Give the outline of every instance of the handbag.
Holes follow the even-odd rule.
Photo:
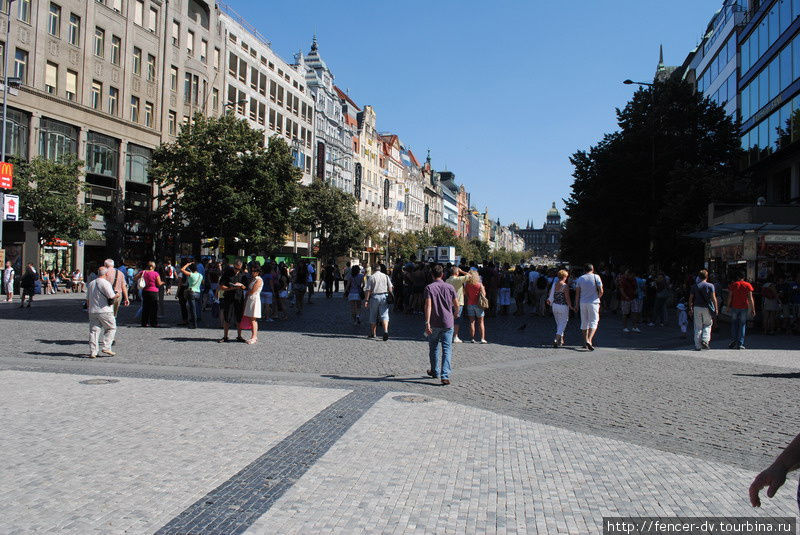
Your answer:
[[[143,290],[146,286],[146,283],[143,277],[143,273],[139,278],[137,284],[137,286],[139,290]]]
[[[487,310],[490,308],[490,304],[488,298],[482,293],[480,293],[478,299],[478,303],[481,308],[485,310]]]

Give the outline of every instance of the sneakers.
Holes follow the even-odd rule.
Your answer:
[[[111,356],[115,356],[116,354],[115,352],[109,349],[107,350],[102,350],[101,352],[106,355]]]
[[[634,327],[632,330],[632,332],[637,333],[641,333],[641,331],[638,327]]]
[[[709,344],[706,342],[701,342],[701,349],[705,350],[709,350],[710,348]]]
[[[743,345],[739,345],[737,349],[740,350],[744,350],[747,348]]]
[[[729,344],[728,348],[731,349],[735,349],[738,344],[738,342],[737,341],[733,341]]]
[[[388,341],[389,337],[389,336],[388,332],[384,332],[382,337],[383,341]]]
[[[628,333],[632,331],[628,328],[626,327],[622,329],[623,333]]]
[[[477,342],[473,339],[471,339],[470,342],[471,344],[475,344]]]
[[[483,339],[480,342],[480,344],[488,344],[487,340]]]
[[[462,343],[462,340],[457,336],[456,335],[453,339],[453,343]]]

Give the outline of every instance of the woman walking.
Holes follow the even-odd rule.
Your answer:
[[[360,325],[361,321],[360,314],[362,299],[362,290],[364,278],[364,274],[360,272],[360,268],[358,265],[354,265],[351,269],[349,281],[348,279],[345,290],[350,307],[351,314],[351,318],[353,325]]]
[[[464,285],[467,311],[467,315],[469,320],[470,342],[475,344],[476,324],[477,321],[481,336],[480,341],[481,344],[487,344],[486,337],[484,320],[485,310],[480,304],[481,296],[486,300],[486,289],[482,283],[480,276],[477,270],[471,269],[468,275],[468,282]]]
[[[558,271],[556,282],[552,284],[547,304],[551,306],[556,323],[556,332],[553,347],[560,347],[564,345],[564,332],[569,319],[569,311],[574,310],[571,299],[568,285],[566,281],[569,275],[567,271],[563,269]]]
[[[258,320],[261,316],[261,304],[260,295],[263,284],[263,280],[260,275],[262,270],[260,264],[254,263],[250,269],[251,281],[248,286],[243,314],[243,318],[247,319],[244,326],[246,329],[248,321],[251,325],[250,327],[252,333],[251,337],[246,343],[251,344],[258,343]]]
[[[285,264],[282,261],[279,265],[279,272],[277,288],[280,310],[280,314],[279,319],[284,320],[288,319],[289,295],[288,291],[290,278],[288,270]]]
[[[164,284],[155,268],[156,268],[155,262],[150,261],[144,270],[139,273],[135,279],[137,286],[141,287],[143,305],[141,317],[141,327],[158,327],[158,300],[159,290]],[[143,280],[143,285],[139,282]]]
[[[262,308],[263,319],[268,322],[273,321],[271,317],[271,310],[274,300],[275,277],[274,276],[273,265],[267,260],[264,268],[264,272],[261,276],[263,283],[260,295],[260,297]]]
[[[292,289],[295,296],[295,304],[297,308],[297,315],[301,315],[303,308],[303,298],[307,290],[309,273],[307,265],[304,260],[302,261],[294,268]]]

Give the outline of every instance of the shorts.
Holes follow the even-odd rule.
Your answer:
[[[360,294],[356,293],[351,293],[349,294],[348,295],[348,301],[361,301],[361,297]]]
[[[260,299],[262,304],[266,304],[271,305],[273,302],[273,293],[271,292],[261,292],[260,295]]]
[[[596,329],[599,323],[599,311],[600,307],[599,303],[580,303],[581,330]]]
[[[223,319],[225,323],[238,325],[243,315],[244,309],[244,301],[242,300],[221,298],[221,310],[223,315]]]
[[[485,312],[483,308],[478,305],[467,305],[467,316],[479,318],[484,317]]]
[[[378,319],[385,322],[389,322],[389,308],[387,300],[387,294],[381,294],[379,295],[374,295],[370,297],[369,306],[369,315],[371,324],[377,323]]]
[[[462,316],[463,311],[464,307],[465,306],[461,305],[459,307],[458,305],[457,312],[458,318],[461,318]]]
[[[636,299],[629,301],[624,300],[620,302],[620,308],[622,315],[626,316],[632,313],[635,314],[640,313],[642,309],[642,300]]]

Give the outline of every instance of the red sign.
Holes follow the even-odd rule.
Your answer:
[[[13,164],[6,162],[0,162],[0,189],[12,189],[13,185]]]

